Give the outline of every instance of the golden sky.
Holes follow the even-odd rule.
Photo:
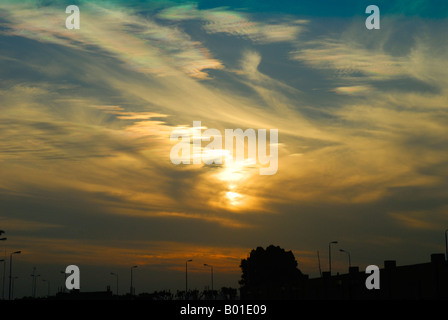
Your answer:
[[[226,6],[204,7],[194,3],[162,2],[145,7],[140,4],[103,1],[80,1],[81,27],[78,31],[65,29],[65,6],[27,1],[1,1],[0,14],[0,229],[7,231],[6,252],[22,249],[22,256],[15,258],[26,266],[82,264],[107,268],[124,268],[135,264],[156,268],[162,280],[146,290],[163,289],[163,272],[183,272],[185,260],[194,259],[191,271],[207,275],[203,263],[213,264],[222,275],[221,285],[236,285],[239,278],[239,263],[254,247],[272,244],[294,251],[301,270],[312,276],[318,276],[316,252],[320,250],[323,268],[327,265],[328,241],[339,240],[339,247],[352,252],[352,263],[362,266],[396,258],[402,264],[427,261],[431,253],[444,251],[443,233],[447,224],[448,50],[446,18],[400,14],[398,9],[382,16],[381,30],[366,30],[364,12],[351,16],[261,12]],[[200,121],[205,129],[278,129],[278,173],[270,176],[259,175],[259,167],[243,162],[220,166],[194,165],[173,165],[170,160],[170,134],[178,128],[190,133],[194,121]],[[338,252],[334,255],[334,270],[345,273],[346,257]]]

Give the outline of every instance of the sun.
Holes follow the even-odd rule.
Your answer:
[[[252,165],[251,159],[247,159],[240,161],[230,161],[227,160],[220,171],[216,174],[216,178],[225,183],[227,191],[225,193],[225,199],[228,204],[233,207],[238,207],[243,205],[245,201],[246,196],[240,192],[238,192],[240,185],[249,178],[252,174],[250,168]]]
[[[244,196],[242,194],[235,192],[230,191],[226,193],[226,197],[231,205],[233,206],[237,206],[242,203],[240,202],[242,201]]]

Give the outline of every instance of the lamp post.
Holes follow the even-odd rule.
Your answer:
[[[119,293],[118,288],[119,288],[118,285],[118,274],[116,274],[112,272],[111,271],[111,275],[117,276],[116,277],[116,295],[118,296]],[[132,284],[131,285],[132,287]]]
[[[3,262],[3,269],[2,284],[2,300],[4,300],[4,291],[5,275],[5,268],[6,260],[4,259],[0,259],[0,262]]]
[[[5,297],[5,279],[6,261],[6,249],[5,247],[4,259],[0,260],[3,261],[3,268],[2,285],[2,298],[4,301]],[[0,238],[0,241],[4,241],[8,239],[5,237],[2,238]],[[6,232],[2,230],[0,230],[0,231],[0,235],[4,233]]]
[[[15,251],[10,254],[10,267],[9,284],[9,300],[11,300],[11,296],[12,282],[12,258],[13,254],[19,254],[22,252],[20,251]]]
[[[18,279],[18,276],[14,276],[16,277],[12,277],[12,290],[11,295],[12,299],[11,297],[12,300],[13,298],[14,287],[15,281],[13,280]]]
[[[446,255],[446,260],[448,260],[448,243],[447,245],[448,240],[447,237],[448,239],[447,235],[448,229],[446,229],[445,232],[445,239]]]
[[[346,251],[347,250],[340,249],[339,251],[347,254],[348,255],[349,267],[349,271],[351,266],[351,261],[350,252]]]
[[[337,241],[333,241],[329,243],[329,268],[330,278],[331,276],[331,244],[336,244],[339,242]]]
[[[188,260],[187,260],[185,264],[186,270],[186,286],[185,295],[185,299],[187,299],[188,285],[188,262],[192,262],[194,260],[190,259]]]
[[[131,280],[130,295],[132,296],[134,294],[133,281],[133,269],[139,267],[135,265],[136,266],[132,266],[131,269]]]
[[[204,266],[212,268],[211,269],[211,288],[213,296],[214,298],[214,294],[213,281],[213,266],[206,264],[204,264]]]

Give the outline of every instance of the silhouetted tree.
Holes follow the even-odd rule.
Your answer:
[[[202,298],[201,294],[198,289],[193,289],[195,290],[188,290],[188,293],[187,298],[191,300],[198,300]]]
[[[176,299],[179,300],[184,300],[185,298],[185,293],[186,293],[185,291],[177,290],[175,296]]]
[[[206,289],[201,292],[200,297],[206,300],[214,300],[217,295],[217,290],[212,290]]]
[[[202,298],[202,293],[198,291],[200,290],[195,289],[193,290],[188,290],[188,292],[177,290],[176,294],[175,296],[177,300],[185,300],[183,299],[192,300],[198,300]]]
[[[174,296],[170,291],[171,290],[164,290],[160,291],[155,291],[151,294],[147,294],[147,296],[144,296],[152,300],[173,300]],[[141,296],[142,294],[138,295]]]
[[[241,298],[286,298],[293,295],[293,291],[297,290],[305,277],[297,267],[298,264],[292,252],[286,251],[278,246],[271,245],[265,249],[261,247],[251,251],[250,256],[246,259],[241,259],[241,264],[242,276],[239,282],[241,286]]]

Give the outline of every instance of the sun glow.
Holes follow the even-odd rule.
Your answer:
[[[231,205],[236,206],[240,204],[240,203],[243,199],[243,195],[240,194],[235,192],[230,191],[226,193],[226,197]]]
[[[246,197],[245,195],[238,191],[242,183],[248,179],[252,174],[251,169],[253,161],[250,159],[246,159],[242,161],[231,161],[230,157],[231,156],[227,155],[226,160],[220,172],[216,174],[216,178],[222,181],[226,184],[228,190],[225,194],[225,198],[226,202],[232,206],[236,207],[240,207],[244,204]]]

